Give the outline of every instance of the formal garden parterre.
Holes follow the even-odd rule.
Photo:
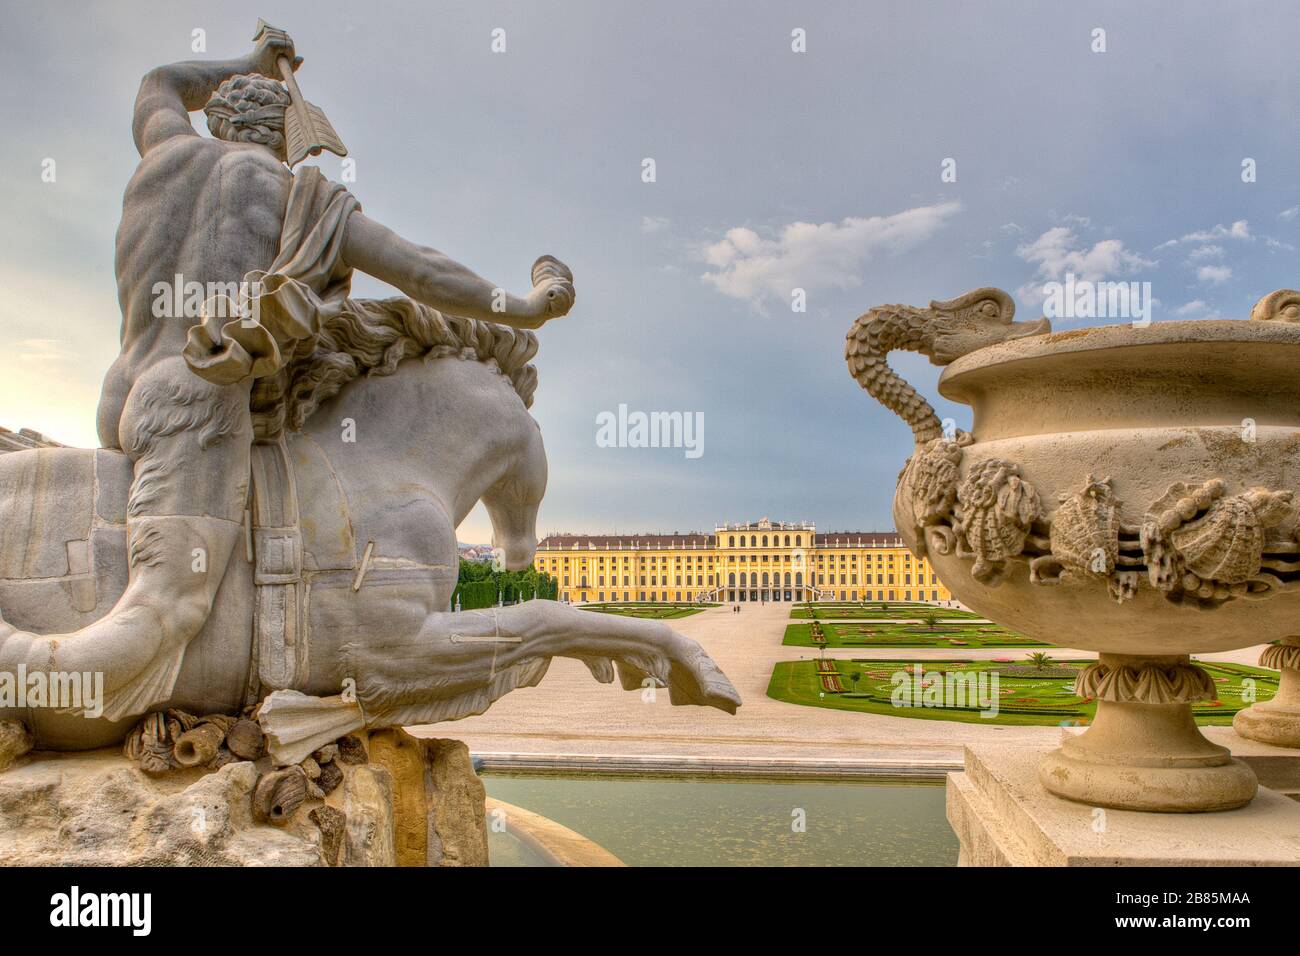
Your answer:
[[[663,620],[684,618],[700,612],[706,608],[720,606],[715,603],[638,603],[591,603],[580,605],[581,609],[601,613],[646,619]]]
[[[923,661],[819,658],[776,663],[768,689],[768,697],[790,703],[889,716],[992,724],[1086,726],[1096,713],[1096,700],[1076,696],[1073,685],[1078,671],[1092,662],[1087,660],[1054,661],[1040,652],[1035,660],[1004,658],[984,661],[962,660]],[[1278,689],[1278,672],[1241,664],[1197,661],[1211,675],[1217,689],[1217,699],[1191,705],[1198,724],[1230,725],[1235,714],[1252,703],[1269,700]],[[978,681],[985,699],[944,700],[944,687],[964,683],[973,688]]]
[[[859,605],[822,605],[795,609],[791,616],[808,621],[788,625],[782,643],[787,646],[840,648],[871,647],[934,647],[949,648],[1028,647],[1051,646],[1028,637],[1015,633],[966,611],[923,604],[877,604],[865,609]],[[856,615],[849,614],[855,610],[864,612]]]

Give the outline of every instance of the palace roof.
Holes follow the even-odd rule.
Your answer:
[[[708,549],[718,547],[717,535],[694,532],[661,534],[655,533],[620,535],[550,534],[539,540],[538,548],[545,550],[629,550]],[[814,534],[816,547],[889,547],[902,545],[897,532],[833,531]]]

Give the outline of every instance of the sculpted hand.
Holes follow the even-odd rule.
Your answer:
[[[296,72],[303,59],[296,55],[293,41],[286,32],[263,23],[255,41],[254,51],[250,57],[250,63],[254,72],[270,78],[280,78],[280,72],[277,62],[279,57],[283,56],[287,58]]]
[[[544,321],[566,315],[573,306],[576,297],[571,270],[552,256],[541,256],[532,268],[533,289],[527,298],[530,315]]]

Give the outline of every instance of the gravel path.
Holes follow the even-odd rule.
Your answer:
[[[784,647],[781,643],[789,619],[789,605],[749,605],[738,615],[726,605],[666,624],[700,642],[732,680],[744,702],[736,716],[703,707],[671,707],[665,691],[653,702],[643,702],[640,694],[596,683],[581,662],[556,659],[541,686],[513,691],[482,715],[451,723],[410,728],[415,734],[463,739],[474,753],[683,757],[778,758],[960,764],[965,743],[991,741],[1046,743],[1060,738],[1061,728],[1001,726],[891,717],[788,704],[765,696],[774,662],[819,656],[812,648]],[[1025,658],[1025,649],[853,648],[828,650],[828,656],[845,659]],[[1205,659],[1255,664],[1260,647],[1201,656]],[[1096,657],[1092,652],[1059,648],[1045,648],[1056,659]]]

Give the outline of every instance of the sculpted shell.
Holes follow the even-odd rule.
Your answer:
[[[1143,527],[1142,541],[1153,586],[1169,592],[1190,592],[1200,598],[1221,600],[1243,594],[1260,572],[1267,530],[1291,516],[1293,494],[1288,491],[1274,492],[1260,486],[1240,494],[1226,497],[1224,482],[1214,478],[1198,487],[1178,482],[1152,506]]]
[[[918,450],[908,462],[900,479],[900,487],[907,498],[916,527],[923,528],[950,517],[955,501],[960,478],[959,470],[962,458],[961,442],[941,438],[933,440]]]
[[[977,580],[987,583],[999,582],[1005,576],[1008,560],[1022,553],[1031,525],[1042,514],[1039,496],[1031,484],[1024,480],[1017,465],[1000,459],[988,459],[974,466],[958,490],[958,519],[959,529],[975,558],[970,574]]]
[[[1060,505],[1051,520],[1050,540],[1051,554],[1065,566],[1083,572],[1100,576],[1109,575],[1115,571],[1119,549],[1119,520],[1110,477],[1098,481],[1090,474],[1084,488],[1074,494],[1062,496]]]
[[[1201,517],[1170,533],[1170,541],[1182,558],[1186,570],[1205,580],[1230,584],[1243,584],[1259,573],[1266,530],[1284,519],[1290,512],[1291,492],[1271,492],[1263,488],[1254,488],[1244,494],[1219,500]]]

